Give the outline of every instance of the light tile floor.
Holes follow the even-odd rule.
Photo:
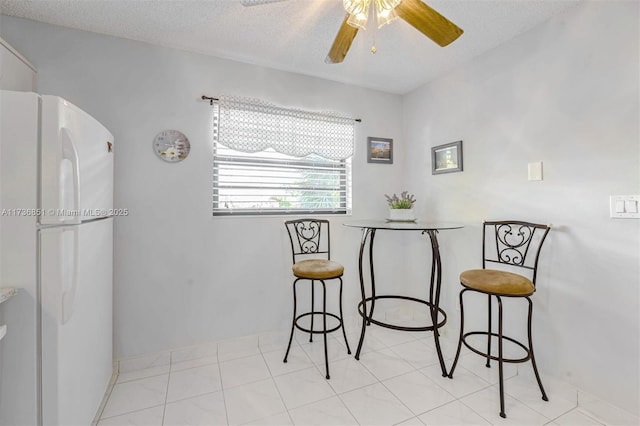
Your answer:
[[[431,333],[401,333],[373,326],[368,329],[360,361],[347,354],[340,332],[329,335],[330,380],[325,380],[322,338],[318,335],[311,344],[302,332],[297,332],[287,364],[282,361],[289,333],[272,333],[186,348],[145,358],[120,361],[120,372],[99,420],[98,426],[115,425],[439,425],[579,425],[638,424],[638,420],[623,412],[615,413],[613,422],[600,418],[578,405],[578,390],[551,377],[542,378],[551,401],[543,402],[529,364],[505,366],[506,419],[499,418],[497,368],[487,369],[480,357],[465,350],[452,380],[442,377]],[[353,353],[360,334],[355,322],[347,331]],[[450,357],[455,353],[455,342],[443,339],[443,352]],[[447,369],[452,360],[447,357]]]

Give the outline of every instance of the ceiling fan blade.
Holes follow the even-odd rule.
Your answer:
[[[398,16],[428,37],[442,47],[446,46],[456,40],[464,31],[458,27],[446,18],[429,6],[420,0],[402,0],[395,10]]]
[[[343,62],[350,47],[358,31],[358,28],[352,26],[347,23],[349,16],[348,13],[344,19],[331,48],[325,60],[325,63],[332,64]]]

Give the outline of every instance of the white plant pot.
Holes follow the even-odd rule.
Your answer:
[[[389,209],[389,215],[388,219],[391,221],[415,221],[414,209]]]

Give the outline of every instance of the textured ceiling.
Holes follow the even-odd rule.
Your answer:
[[[0,0],[0,13],[67,27],[111,35],[323,78],[399,94],[407,93],[452,68],[538,25],[551,17],[577,4],[581,0],[430,0],[426,2],[464,30],[464,34],[451,45],[441,48],[405,22],[399,19],[380,30],[359,32],[344,63],[331,65],[325,64],[324,60],[344,16],[341,0],[288,0],[246,7],[237,0]],[[375,36],[377,50],[375,56],[369,52]]]

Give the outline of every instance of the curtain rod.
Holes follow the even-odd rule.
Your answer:
[[[214,101],[219,101],[219,98],[211,97],[204,95],[202,95],[201,98],[203,100],[209,100],[210,105],[212,106]],[[362,122],[362,119],[358,118],[357,118],[353,121],[360,123]]]
[[[207,95],[202,95],[201,98],[203,100],[208,100],[210,101],[210,105],[212,106],[214,101],[218,101],[220,99],[212,97],[205,96]]]

